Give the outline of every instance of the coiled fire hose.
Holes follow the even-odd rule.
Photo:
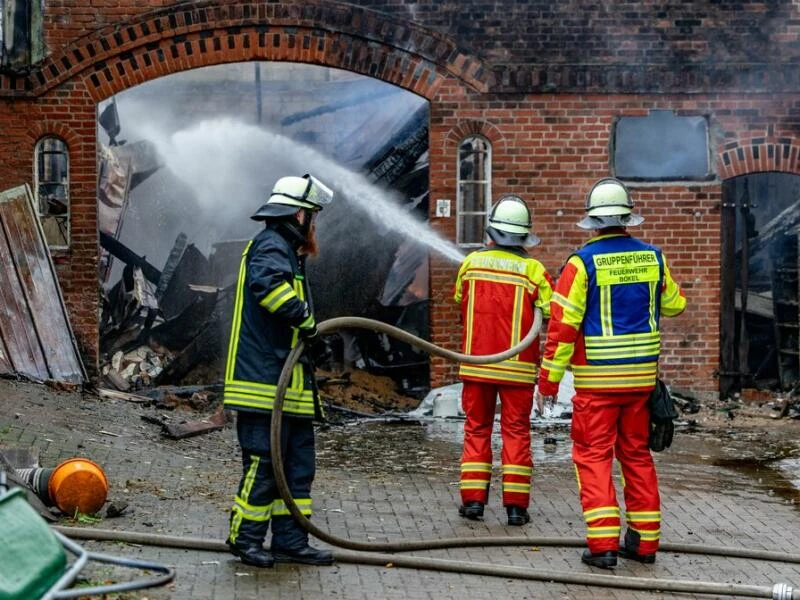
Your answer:
[[[800,592],[787,583],[775,583],[773,587],[700,581],[632,577],[591,573],[582,573],[431,558],[393,553],[451,548],[511,546],[544,547],[585,547],[585,540],[572,538],[511,536],[458,538],[444,538],[414,541],[366,542],[340,538],[314,525],[299,509],[293,499],[284,472],[280,441],[284,398],[294,366],[301,357],[304,346],[300,341],[289,354],[277,385],[271,427],[272,460],[278,490],[291,515],[302,528],[323,542],[351,552],[334,550],[334,558],[341,563],[376,565],[548,582],[646,591],[768,598],[775,600],[800,600]],[[400,329],[378,321],[356,317],[343,317],[326,320],[318,325],[319,334],[329,334],[344,328],[362,328],[386,334],[435,355],[466,363],[497,362],[518,354],[535,339],[541,329],[542,315],[537,309],[534,323],[529,332],[519,344],[502,353],[483,356],[464,355],[437,346]],[[228,549],[222,541],[197,538],[89,528],[55,527],[59,531],[72,538],[124,542],[175,548],[224,552]],[[800,554],[709,545],[662,543],[659,549],[664,552],[696,554],[800,564]]]

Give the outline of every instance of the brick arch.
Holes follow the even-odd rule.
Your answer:
[[[783,137],[777,138],[764,137],[745,141],[737,141],[726,145],[718,154],[718,172],[721,179],[728,179],[738,176],[757,172],[776,171],[800,174],[800,139]]]
[[[58,137],[66,143],[69,151],[73,152],[77,151],[80,144],[80,138],[76,132],[70,127],[62,122],[52,121],[39,121],[25,133],[30,144],[31,152],[35,147],[36,143],[43,137],[48,136]]]
[[[450,38],[436,32],[356,6],[327,0],[305,1],[297,0],[269,3],[246,0],[203,1],[152,11],[123,23],[104,28],[76,42],[44,62],[41,69],[29,76],[22,87],[37,96],[69,79],[82,79],[92,99],[97,102],[125,89],[167,74],[210,65],[253,60],[271,60],[309,63],[349,70],[392,83],[430,99],[446,77],[455,77],[477,91],[487,90],[489,71],[479,61],[461,52]]]
[[[468,120],[460,122],[449,131],[446,135],[446,142],[448,146],[457,147],[464,138],[474,135],[479,135],[485,137],[494,147],[504,141],[504,135],[497,126],[490,122],[485,120]]]

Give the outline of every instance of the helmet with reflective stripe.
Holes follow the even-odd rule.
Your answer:
[[[607,177],[597,181],[587,195],[585,204],[586,216],[577,225],[584,229],[601,229],[607,227],[620,226],[624,227],[640,225],[645,219],[632,211],[634,205],[629,191],[625,185],[617,179],[612,177]]]
[[[490,215],[486,232],[495,243],[502,246],[535,246],[541,242],[537,235],[531,233],[532,223],[531,215],[528,206],[518,195],[505,195],[495,204]]]
[[[287,216],[296,213],[300,208],[312,211],[318,211],[333,200],[333,191],[313,176],[307,174],[301,177],[289,176],[280,178],[275,184],[268,200],[251,218],[255,220],[264,220],[270,218]]]

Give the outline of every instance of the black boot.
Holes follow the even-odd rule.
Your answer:
[[[618,553],[615,551],[607,551],[594,554],[588,549],[585,549],[581,557],[582,562],[588,565],[605,569],[610,569],[616,566]]]
[[[285,549],[273,545],[272,550],[275,561],[281,563],[296,563],[321,566],[331,565],[335,562],[332,553],[327,550],[317,549],[309,545],[304,546],[296,549]]]
[[[226,542],[231,553],[239,558],[242,563],[253,566],[263,568],[272,568],[275,562],[272,555],[261,546],[256,544],[249,545],[234,543],[228,539]]]
[[[525,508],[514,506],[507,506],[506,508],[508,519],[508,525],[513,526],[521,526],[530,522],[530,516],[528,512]]]
[[[458,511],[460,516],[464,517],[471,520],[478,520],[482,518],[484,514],[484,504],[477,501],[472,501],[460,506]]]
[[[619,554],[624,558],[633,560],[645,564],[653,564],[655,561],[655,553],[651,554],[640,554],[638,550],[639,548],[640,537],[639,533],[628,528],[625,533],[624,540],[620,547]]]

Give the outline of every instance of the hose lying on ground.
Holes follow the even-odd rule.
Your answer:
[[[303,353],[302,341],[289,354],[278,383],[272,416],[271,435],[272,458],[278,490],[289,511],[301,527],[319,539],[333,546],[359,552],[333,551],[337,562],[398,567],[561,583],[649,591],[703,594],[730,595],[788,600],[800,600],[800,591],[784,583],[777,583],[773,587],[697,581],[631,577],[590,573],[580,573],[449,560],[387,553],[467,547],[526,546],[585,547],[584,539],[548,537],[503,537],[449,538],[430,540],[386,542],[362,542],[337,537],[315,526],[299,509],[293,499],[285,477],[279,440],[281,431],[283,402],[293,368]],[[535,339],[541,327],[542,315],[537,309],[534,324],[529,332],[519,344],[505,352],[489,356],[470,356],[446,350],[390,325],[364,318],[344,317],[327,320],[317,326],[322,335],[344,328],[363,328],[386,334],[436,355],[461,362],[474,363],[496,362],[516,355]],[[55,527],[66,535],[82,539],[107,540],[188,549],[226,552],[228,547],[221,541],[193,538],[87,528]],[[800,555],[779,552],[715,546],[662,543],[659,548],[664,552],[690,553],[800,564]]]

